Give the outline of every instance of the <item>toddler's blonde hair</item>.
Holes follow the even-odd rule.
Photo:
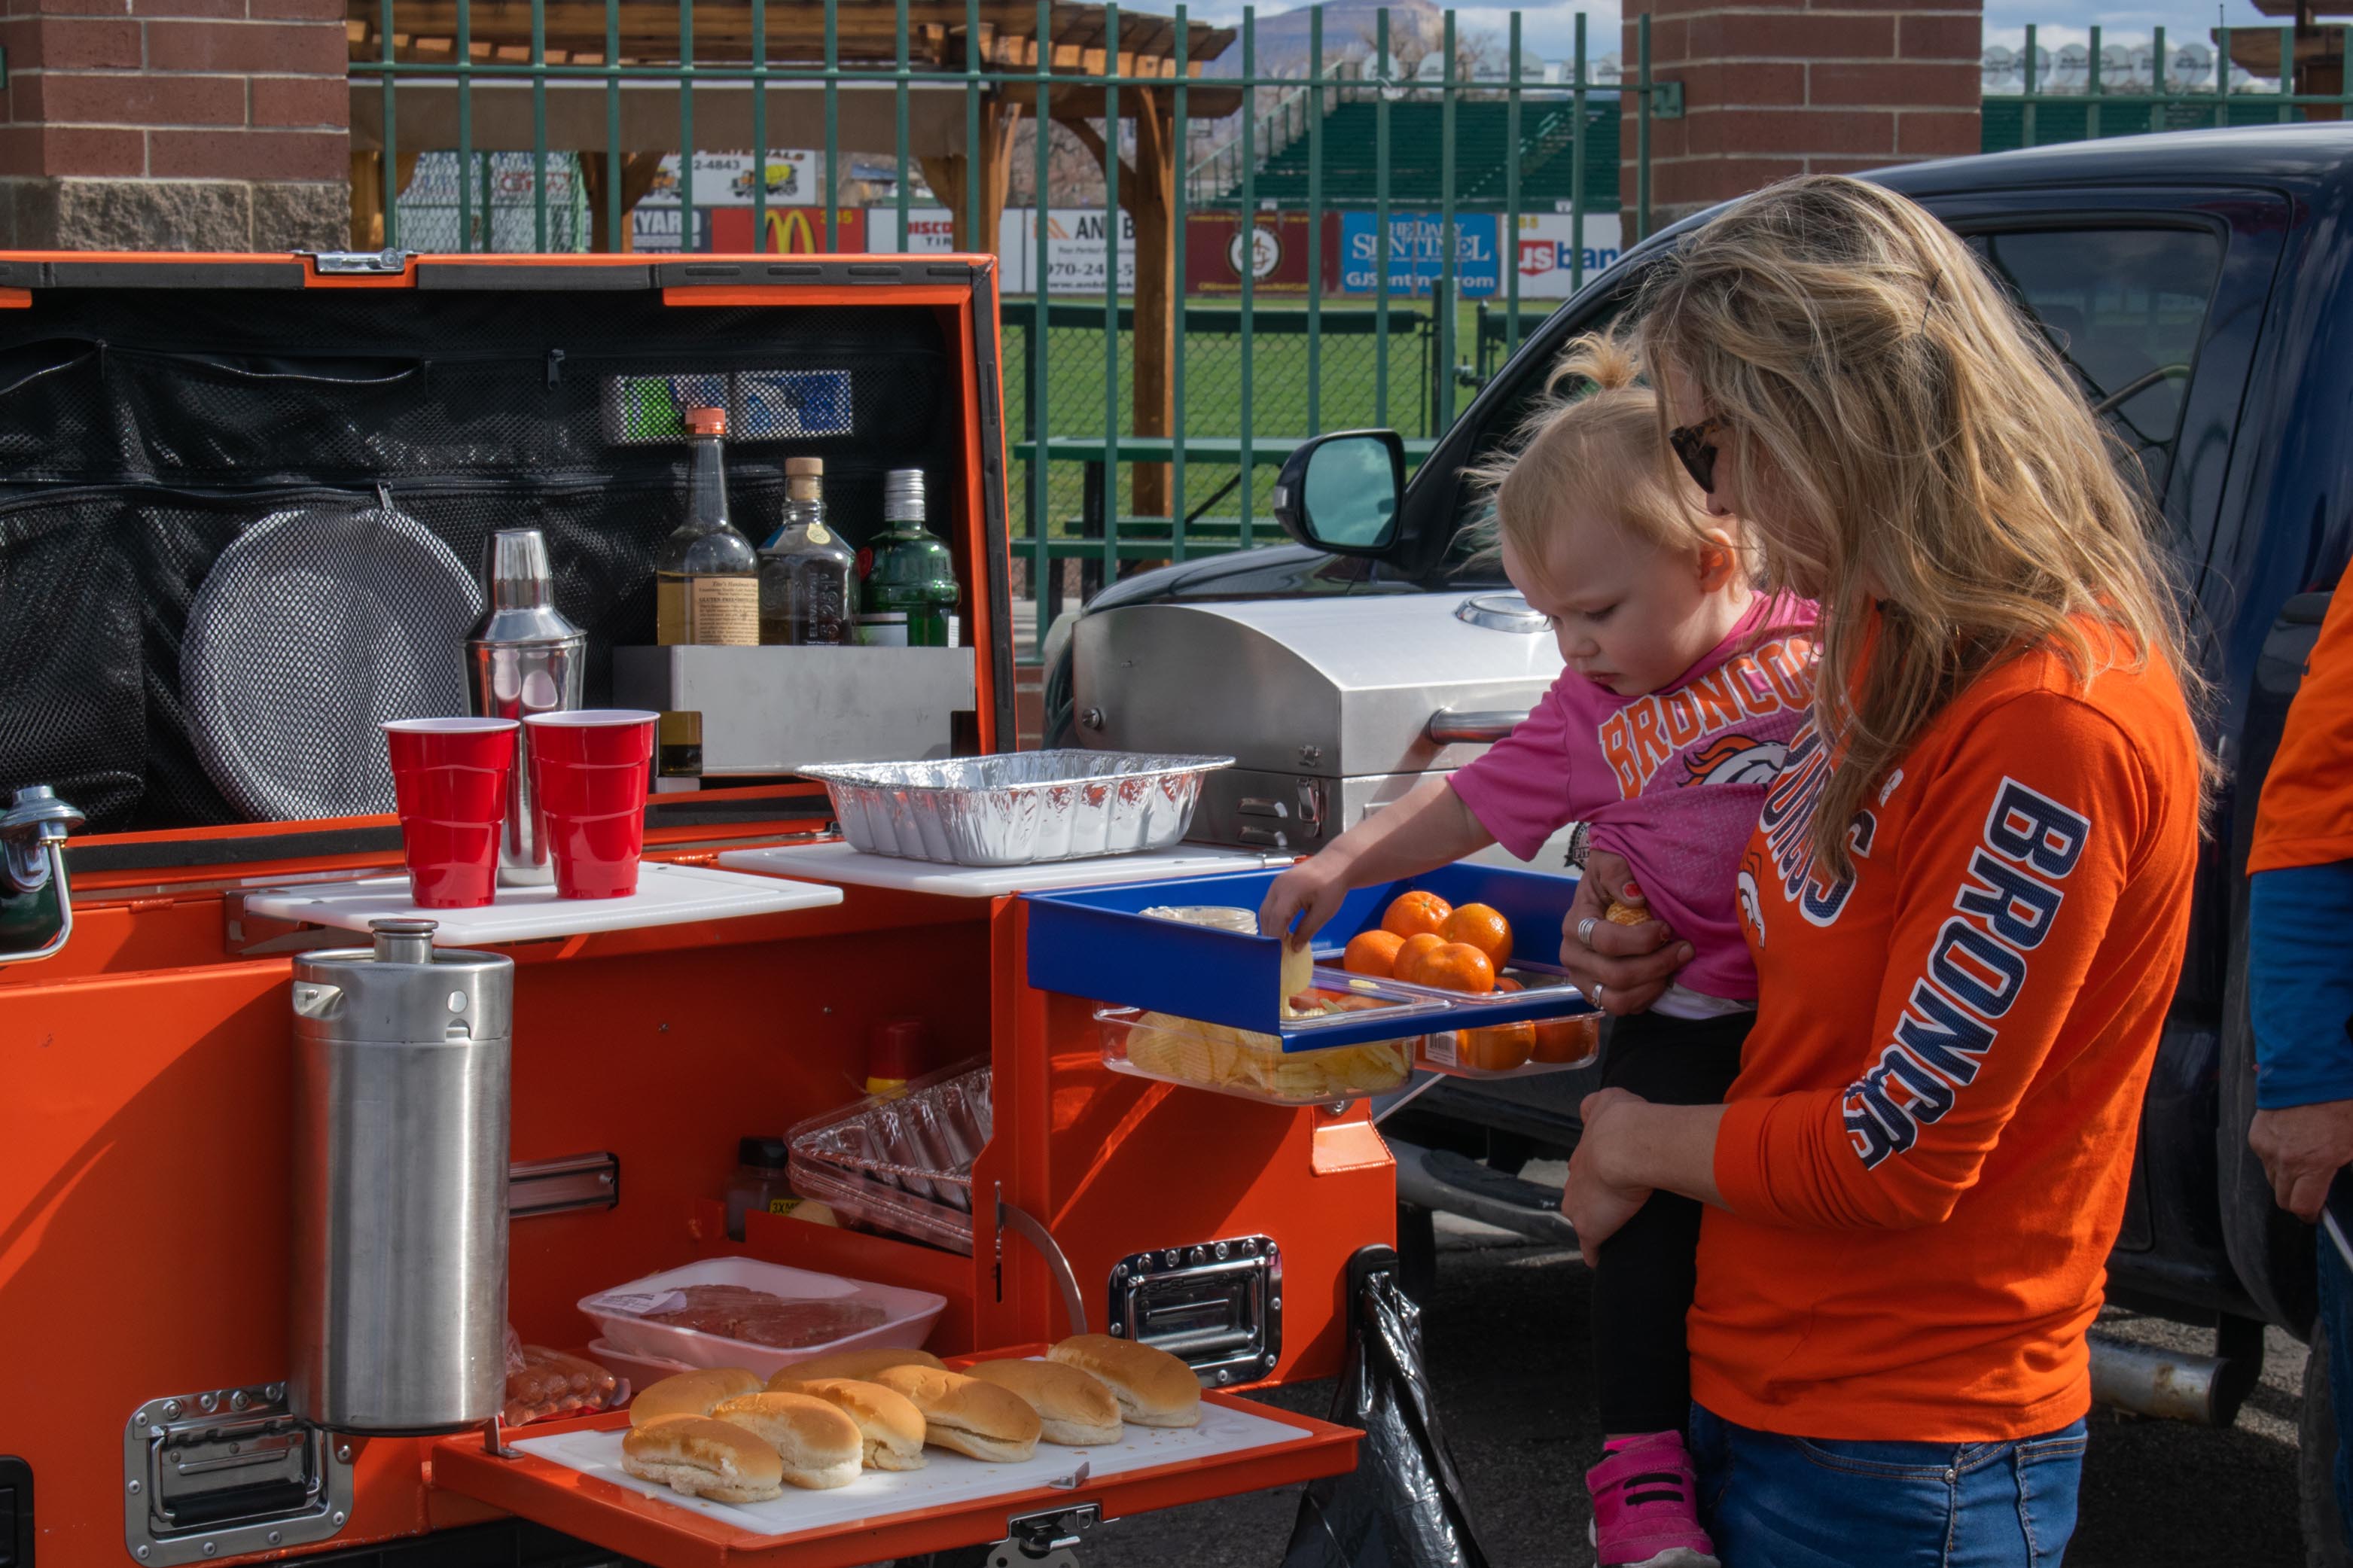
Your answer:
[[[1696,552],[1715,542],[1710,532],[1728,531],[1728,521],[1707,517],[1698,490],[1681,471],[1664,442],[1658,394],[1641,380],[1641,363],[1629,339],[1608,333],[1588,333],[1569,342],[1547,381],[1546,396],[1505,448],[1468,473],[1493,498],[1496,542],[1508,542],[1529,567],[1543,570],[1565,506],[1573,497],[1662,550]],[[1563,391],[1582,382],[1587,391]]]

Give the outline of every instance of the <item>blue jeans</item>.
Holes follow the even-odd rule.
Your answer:
[[[2322,1332],[2326,1333],[2329,1354],[2330,1392],[2338,1436],[2334,1475],[2340,1521],[2349,1546],[2353,1546],[2353,1441],[2348,1441],[2348,1420],[2353,1420],[2353,1275],[2325,1230],[2316,1239],[2318,1293]]]
[[[2086,1428],[2083,1421],[2031,1440],[1965,1444],[1803,1439],[1745,1428],[1694,1405],[1691,1433],[1703,1517],[1725,1568],[2057,1568],[2075,1525]]]

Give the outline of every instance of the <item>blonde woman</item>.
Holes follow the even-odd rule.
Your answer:
[[[2085,404],[1965,247],[1918,206],[1872,184],[1819,176],[1767,188],[1695,234],[1648,289],[1641,331],[1668,392],[1671,447],[1715,510],[1744,518],[1769,585],[1819,600],[1820,650],[1812,721],[1793,741],[1740,868],[1741,916],[1758,975],[1758,1013],[1725,1105],[1669,1107],[1609,1089],[1589,1098],[1565,1205],[1589,1256],[1656,1190],[1700,1199],[1706,1208],[1688,1331],[1701,1499],[1725,1568],[1820,1568],[1895,1561],[2048,1568],[2072,1534],[2090,1392],[2085,1339],[2125,1205],[2137,1109],[2183,951],[2206,764],[2186,700],[2182,635],[2159,553]],[[1689,949],[1663,926],[1583,925],[1627,879],[1623,867],[1597,854],[1568,920],[1563,959],[1615,1015],[1641,1011],[1663,992]]]

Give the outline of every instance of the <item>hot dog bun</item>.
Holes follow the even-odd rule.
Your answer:
[[[733,1503],[767,1500],[780,1496],[784,1465],[775,1448],[749,1431],[725,1422],[702,1416],[676,1415],[635,1427],[623,1438],[622,1466],[627,1473],[670,1488],[681,1494]]]
[[[782,1464],[782,1479],[805,1489],[828,1489],[856,1480],[861,1465],[863,1445],[858,1426],[846,1414],[825,1401],[799,1393],[764,1392],[731,1398],[715,1406],[711,1417],[743,1428],[773,1447]]]
[[[742,1368],[697,1370],[675,1374],[654,1383],[637,1394],[629,1407],[633,1427],[678,1415],[704,1416],[722,1401],[762,1389],[762,1382],[758,1375]]]
[[[862,1443],[862,1462],[866,1468],[892,1471],[913,1470],[925,1467],[923,1452],[926,1426],[923,1414],[904,1395],[876,1383],[839,1378],[822,1378],[790,1385],[790,1390],[826,1402],[844,1413],[859,1428]]]
[[[901,1365],[875,1373],[874,1382],[904,1396],[923,1415],[926,1443],[991,1462],[1017,1462],[1031,1458],[1043,1426],[1036,1411],[1017,1394],[989,1383],[946,1370]]]
[[[1049,1352],[1049,1360],[1086,1373],[1110,1388],[1126,1422],[1143,1426],[1177,1427],[1197,1426],[1199,1418],[1200,1386],[1189,1366],[1166,1352],[1103,1335],[1087,1334],[1066,1339]]]
[[[1118,1400],[1103,1384],[1078,1368],[1048,1361],[1002,1360],[976,1364],[965,1370],[971,1376],[1006,1389],[1029,1403],[1040,1418],[1042,1437],[1046,1442],[1067,1446],[1095,1446],[1120,1443],[1124,1431]]]

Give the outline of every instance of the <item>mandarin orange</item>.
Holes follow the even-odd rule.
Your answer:
[[[1463,1065],[1477,1070],[1493,1072],[1510,1071],[1529,1062],[1535,1047],[1535,1027],[1528,1023],[1522,1022],[1467,1030],[1461,1034],[1460,1049]]]
[[[1415,889],[1402,895],[1389,905],[1383,917],[1382,929],[1406,938],[1420,933],[1442,934],[1445,922],[1452,911],[1451,906],[1433,893]]]
[[[1537,1020],[1534,1025],[1535,1037],[1530,1060],[1549,1064],[1570,1064],[1584,1061],[1599,1052],[1599,1015],[1596,1013],[1567,1017]]]
[[[1392,931],[1374,930],[1360,932],[1346,944],[1343,966],[1347,973],[1380,977],[1392,976],[1399,950],[1406,939]]]
[[[1404,938],[1394,960],[1391,973],[1394,978],[1412,984],[1423,984],[1419,972],[1422,963],[1430,954],[1447,945],[1442,936],[1433,932],[1419,932]]]
[[[1493,992],[1495,982],[1494,970],[1486,954],[1475,946],[1461,942],[1446,942],[1421,956],[1417,966],[1417,984],[1469,994],[1484,994]]]
[[[1456,907],[1446,919],[1442,932],[1451,942],[1465,943],[1481,949],[1494,968],[1500,970],[1509,959],[1513,946],[1513,931],[1507,920],[1493,907],[1475,903]]]

